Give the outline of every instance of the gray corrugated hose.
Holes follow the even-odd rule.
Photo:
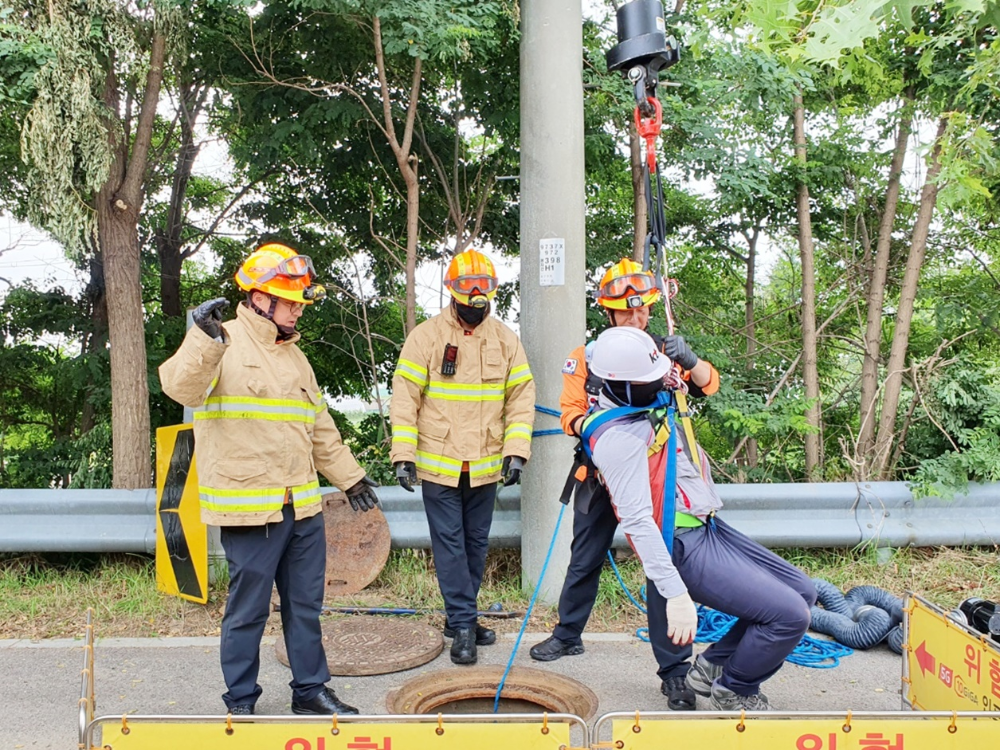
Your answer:
[[[838,642],[856,649],[869,649],[886,639],[893,652],[902,653],[902,601],[888,592],[874,586],[861,586],[853,588],[845,595],[834,585],[822,579],[813,579],[821,607],[815,606],[811,608],[811,629],[834,637]]]

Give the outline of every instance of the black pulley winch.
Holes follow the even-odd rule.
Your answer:
[[[609,70],[622,70],[627,72],[628,79],[634,86],[637,103],[645,109],[645,98],[655,95],[659,71],[676,63],[679,59],[679,45],[673,36],[667,35],[661,2],[657,0],[633,0],[618,7],[616,12],[618,44],[605,53]]]

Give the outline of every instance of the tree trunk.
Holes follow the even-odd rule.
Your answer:
[[[181,111],[179,118],[181,138],[173,178],[165,226],[158,228],[156,235],[156,245],[160,266],[160,280],[161,302],[163,314],[168,317],[180,317],[184,315],[180,299],[180,280],[184,256],[182,252],[183,243],[184,209],[187,187],[200,146],[194,143],[194,125],[203,105],[205,89],[186,83],[181,85],[179,95]]]
[[[933,149],[924,184],[922,188],[917,218],[914,227],[895,321],[895,327],[883,390],[882,404],[877,435],[875,442],[872,474],[878,479],[888,479],[892,470],[890,463],[891,448],[895,434],[896,415],[902,388],[902,377],[905,366],[910,330],[921,269],[925,255],[928,233],[935,206],[939,187],[936,182],[941,169],[940,159],[943,139],[947,126],[947,117],[943,116],[939,121]]]
[[[405,334],[409,333],[416,325],[415,271],[419,233],[419,187],[416,156],[411,153],[413,135],[421,84],[422,59],[415,58],[406,118],[401,140],[397,138],[386,71],[379,16],[372,18],[373,38],[377,72],[379,79],[382,98],[383,122],[384,131],[406,185],[407,205],[407,233],[405,267],[406,300],[405,321]]]
[[[406,295],[406,318],[405,333],[408,334],[416,325],[415,273],[419,232],[419,202],[420,198],[416,156],[412,156],[409,163],[403,163],[399,166],[403,174],[406,186],[407,202],[407,236],[405,273]]]
[[[138,210],[133,205],[122,209],[115,206],[116,181],[108,181],[98,195],[98,216],[99,238],[104,253],[109,324],[112,401],[113,488],[133,489],[149,487],[151,479],[149,398],[140,277],[140,262],[137,230]]]
[[[755,358],[757,345],[755,327],[755,310],[754,301],[755,279],[756,246],[759,238],[759,227],[755,227],[753,232],[744,234],[748,244],[748,250],[746,264],[746,277],[744,290],[745,298],[745,330],[747,369],[751,374],[755,369]],[[758,441],[751,436],[746,443],[746,462],[749,467],[754,468],[758,465]]]
[[[150,487],[151,478],[149,395],[140,272],[140,255],[137,226],[143,199],[143,186],[163,73],[165,37],[162,31],[155,31],[151,42],[150,65],[130,152],[119,119],[119,95],[113,60],[109,65],[104,98],[108,108],[108,132],[114,155],[108,179],[97,195],[98,238],[104,260],[111,355],[113,466],[113,488],[129,489]]]
[[[108,317],[106,287],[103,260],[99,245],[95,245],[89,262],[90,270],[90,279],[85,290],[91,322],[91,329],[81,344],[81,350],[84,356],[94,356],[105,347],[108,336]],[[96,412],[92,397],[95,386],[91,381],[84,390],[85,398],[81,411],[80,434],[86,434],[96,425]]]
[[[806,141],[804,125],[804,107],[801,92],[794,96],[794,133],[795,155],[802,169],[797,190],[797,214],[799,226],[798,237],[801,261],[802,283],[801,319],[803,342],[803,375],[806,399],[812,402],[806,413],[807,424],[815,430],[805,436],[805,457],[807,478],[811,481],[820,479],[820,395],[817,362],[817,341],[815,295],[814,250],[811,225],[809,189],[805,178],[806,158]]]
[[[857,457],[866,468],[860,479],[867,479],[874,444],[877,397],[884,296],[890,256],[892,235],[897,210],[902,169],[912,125],[912,90],[908,90],[905,96],[891,164],[883,212],[879,227],[874,264],[869,273],[867,316],[861,383],[860,410]]]
[[[633,189],[633,225],[634,229],[633,238],[633,251],[632,256],[634,260],[641,263],[644,258],[645,240],[648,233],[648,223],[646,197],[645,192],[644,161],[642,157],[641,141],[633,121],[630,126],[629,133],[631,174]]]

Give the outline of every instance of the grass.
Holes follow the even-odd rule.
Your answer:
[[[0,638],[47,638],[80,636],[88,607],[94,607],[99,637],[217,636],[225,603],[225,583],[213,588],[207,606],[165,596],[156,591],[154,559],[143,555],[27,555],[0,559]],[[1000,600],[1000,551],[996,548],[907,548],[894,551],[886,562],[880,563],[876,550],[789,549],[779,552],[811,576],[829,580],[843,590],[862,584],[874,585],[901,596],[910,590],[947,609],[971,596]],[[327,602],[332,605],[398,607],[433,611],[419,618],[440,627],[444,616],[435,612],[443,607],[430,553],[422,550],[393,550],[385,568],[371,585],[355,596]],[[489,553],[480,599],[482,609],[498,602],[507,611],[525,612],[531,595],[521,589],[519,551],[495,550]],[[631,603],[606,564],[588,629],[594,632],[631,632],[645,624],[645,618]],[[645,578],[638,560],[631,556],[618,564],[625,583],[637,599]],[[528,629],[532,631],[550,630],[559,618],[554,607],[536,604]],[[520,627],[521,619],[489,619],[490,626],[501,632],[514,632]],[[276,633],[281,628],[276,615],[270,617],[267,633]]]
[[[83,631],[87,609],[93,607],[100,637],[187,635],[193,630],[218,632],[217,619],[222,617],[218,594],[204,607],[161,595],[156,590],[154,559],[144,555],[53,555],[10,556],[0,561],[0,638],[46,638],[79,636]]]

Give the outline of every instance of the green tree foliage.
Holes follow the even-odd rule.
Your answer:
[[[723,373],[721,393],[700,403],[697,429],[721,479],[729,481],[801,481],[807,477],[804,436],[818,435],[823,480],[861,480],[862,381],[880,224],[886,219],[883,296],[873,320],[877,395],[881,395],[893,341],[935,127],[946,123],[937,154],[936,200],[915,295],[897,406],[890,410],[889,478],[910,480],[924,493],[946,493],[974,480],[996,481],[1000,457],[1000,269],[998,263],[996,2],[924,0],[799,2],[691,0],[667,20],[687,43],[658,92],[665,114],[659,152],[667,187],[668,267],[680,286],[673,305],[680,332]],[[152,426],[179,422],[181,409],[158,391],[154,368],[176,348],[184,329],[176,311],[223,293],[234,305],[243,299],[231,278],[250,245],[278,238],[312,256],[331,297],[302,316],[302,345],[329,395],[369,398],[388,381],[406,328],[406,256],[411,236],[417,262],[438,263],[471,241],[516,255],[519,217],[517,179],[519,168],[519,43],[515,3],[430,0],[305,0],[289,3],[212,0],[192,8],[163,83],[172,106],[155,122],[147,200],[139,227]],[[88,486],[109,482],[110,392],[106,327],[101,328],[101,268],[78,220],[67,215],[81,269],[94,283],[77,296],[31,284],[4,292],[0,352],[0,477],[3,486]],[[633,251],[633,193],[629,163],[633,94],[621,75],[607,73],[603,54],[613,42],[613,22],[585,21],[584,48],[587,261],[592,289],[606,266]],[[34,103],[38,71],[60,55],[47,35],[47,7],[37,3],[34,17],[0,16],[0,199],[5,210],[28,217],[33,187],[21,155],[21,127]],[[797,240],[796,188],[808,185],[815,252],[817,367],[821,395],[819,427],[811,425],[800,366],[802,273]],[[388,482],[385,416],[371,412],[356,424],[336,415],[343,434],[369,470]],[[186,148],[196,148],[206,129],[229,150],[234,174],[209,178],[192,170],[178,191]],[[419,197],[415,235],[406,175],[386,129],[392,122],[399,147],[412,111],[408,164]],[[794,160],[792,113],[798,91],[806,114],[807,162]],[[166,300],[163,244],[166,240],[184,261],[173,303]],[[898,133],[907,160],[896,207],[887,199]],[[501,310],[516,303],[516,286],[506,285],[497,297]],[[70,139],[62,157],[85,162],[84,148]],[[591,303],[589,327],[594,332],[607,323]],[[198,128],[179,114],[201,105]],[[652,329],[665,333],[662,310],[655,311]],[[90,188],[75,187],[85,214]],[[64,117],[78,112],[67,89]],[[379,80],[376,17],[385,85]],[[82,11],[96,4],[57,3]]]

